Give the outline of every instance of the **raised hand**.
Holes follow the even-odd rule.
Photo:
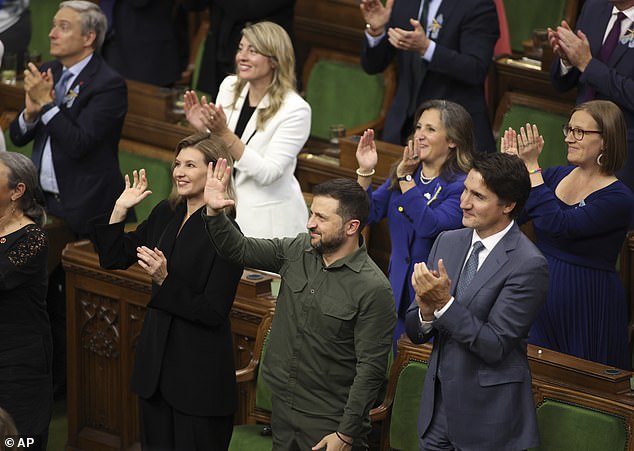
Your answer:
[[[500,146],[501,152],[513,155],[518,155],[517,139],[517,135],[516,131],[509,127],[506,131],[505,129],[503,136],[501,138],[501,142]]]
[[[133,181],[131,185],[128,173],[124,175],[125,182],[125,186],[123,191],[117,200],[110,218],[110,224],[124,221],[127,215],[128,210],[134,207],[150,195],[152,194],[152,191],[148,190],[148,181],[146,175],[145,169],[140,169],[139,171],[135,170],[133,172]]]
[[[404,148],[403,157],[400,163],[398,164],[396,173],[397,177],[400,177],[409,174],[413,174],[420,163],[419,155],[416,149],[412,140],[408,140],[408,145]]]
[[[208,166],[206,183],[204,190],[204,199],[206,206],[206,211],[207,215],[214,216],[220,213],[224,208],[236,204],[233,200],[227,198],[227,188],[230,182],[231,176],[231,168],[227,164],[227,160],[221,157],[215,166],[211,161]]]
[[[384,7],[380,0],[361,0],[360,5],[361,13],[364,21],[370,26],[368,30],[372,35],[378,35],[385,31],[385,27],[389,20],[392,10],[394,0],[387,0]]]
[[[529,171],[539,167],[538,158],[543,148],[544,144],[543,136],[539,134],[537,125],[527,123],[525,127],[521,127],[520,132],[517,137],[518,151],[518,155],[525,163]]]
[[[208,129],[204,120],[203,105],[207,103],[204,95],[201,100],[199,100],[195,91],[191,90],[184,93],[184,110],[187,121],[199,132],[204,132]]]
[[[151,249],[145,246],[141,246],[137,248],[138,263],[151,277],[153,282],[160,286],[168,275],[167,268],[167,259],[161,250],[157,248]]]
[[[374,138],[375,133],[373,129],[367,129],[360,138],[356,151],[356,158],[359,166],[359,170],[364,173],[369,173],[375,168],[378,161],[378,156],[376,148],[376,144]]]

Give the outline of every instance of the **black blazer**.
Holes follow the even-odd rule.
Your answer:
[[[46,125],[41,121],[25,135],[21,133],[17,116],[10,126],[10,137],[15,146],[22,146],[34,139],[32,159],[39,173],[46,138],[50,135],[53,160],[62,206],[64,211],[63,218],[75,232],[84,235],[88,234],[88,220],[94,217],[109,214],[124,184],[118,161],[118,145],[125,116],[127,112],[127,89],[123,78],[108,66],[99,55],[93,54],[92,59],[75,79],[70,89],[78,93],[71,105],[62,104],[59,112]],[[59,61],[46,62],[40,69],[44,71],[52,69],[55,83],[60,78],[63,67]]]
[[[243,268],[218,256],[208,238],[200,211],[193,214],[177,233],[186,212],[185,204],[180,204],[174,212],[164,200],[154,208],[147,220],[140,224],[134,232],[124,233],[123,223],[108,225],[94,221],[93,236],[102,266],[109,269],[124,269],[137,261],[136,248],[141,245],[162,250],[167,259],[168,275],[161,286],[152,284],[152,297],[147,309],[142,330],[138,340],[131,389],[143,398],[150,398],[158,389],[171,406],[189,415],[204,416],[219,416],[230,415],[235,411],[237,400],[231,329],[229,315]]]

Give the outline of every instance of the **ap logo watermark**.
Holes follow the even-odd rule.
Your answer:
[[[11,436],[13,437],[5,437],[4,441],[4,445],[6,449],[20,449],[22,448],[27,449],[35,444],[35,438],[33,437]]]

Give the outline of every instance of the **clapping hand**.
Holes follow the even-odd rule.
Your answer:
[[[525,127],[521,127],[519,134],[510,128],[506,130],[501,141],[501,152],[518,155],[524,162],[528,170],[531,171],[539,167],[538,160],[544,145],[544,140],[542,135],[540,135],[537,125],[527,123]]]
[[[400,163],[398,164],[396,174],[398,178],[405,175],[411,175],[415,172],[417,167],[420,163],[420,158],[418,152],[415,148],[413,140],[409,140],[407,145],[404,149],[403,153],[403,157]]]
[[[415,298],[424,319],[428,320],[432,317],[434,310],[440,310],[451,298],[450,290],[451,282],[446,271],[443,260],[441,258],[438,262],[438,271],[428,269],[425,263],[421,262],[414,265],[411,282],[415,292]]]
[[[367,25],[369,25],[371,34],[376,34],[383,29],[388,22],[392,11],[394,0],[387,0],[384,6],[380,0],[361,0],[360,4],[360,8],[362,16]]]
[[[227,160],[220,157],[215,166],[211,161],[208,166],[206,183],[204,190],[204,199],[206,206],[206,213],[210,216],[214,216],[218,214],[225,208],[235,204],[235,201],[227,198],[227,188],[230,182],[231,176],[231,167],[227,165]]]
[[[184,112],[189,123],[199,132],[205,132],[207,129],[204,119],[203,105],[207,103],[205,96],[202,96],[201,100],[199,100],[195,91],[191,90],[184,93]]]

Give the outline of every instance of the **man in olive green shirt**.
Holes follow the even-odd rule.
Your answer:
[[[396,321],[393,296],[388,280],[368,255],[360,233],[369,212],[369,201],[365,192],[356,182],[346,179],[336,179],[317,186],[313,192],[314,197],[307,227],[310,233],[282,239],[258,239],[242,237],[220,210],[234,201],[226,199],[224,193],[230,177],[230,169],[221,159],[214,170],[209,169],[205,191],[207,230],[213,244],[223,257],[256,268],[280,273],[282,281],[263,369],[264,378],[273,393],[272,429],[274,450],[298,450],[319,449],[336,450],[365,449],[365,441],[369,428],[369,412],[385,377],[392,336]]]

